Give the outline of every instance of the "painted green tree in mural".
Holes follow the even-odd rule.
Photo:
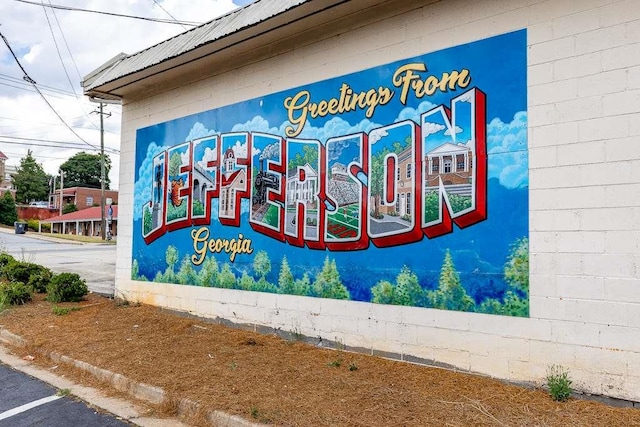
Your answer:
[[[169,165],[169,175],[173,177],[180,175],[180,168],[182,164],[182,160],[180,155],[178,152],[174,152],[171,156],[170,158]]]
[[[459,275],[456,270],[449,250],[447,249],[440,274],[439,283],[439,287],[434,291],[429,292],[430,305],[435,308],[462,311],[473,311],[475,303],[471,297],[466,292],[460,281]]]
[[[336,264],[335,260],[331,261],[327,255],[321,271],[317,276],[313,286],[314,295],[322,298],[343,299],[350,299],[350,294],[346,287],[342,284]]]
[[[396,278],[395,284],[385,280],[378,282],[372,289],[372,302],[376,303],[412,306],[425,306],[427,302],[425,292],[420,285],[416,274],[411,271],[407,266],[403,266],[400,272]]]
[[[376,219],[381,217],[380,209],[380,205],[384,188],[384,158],[391,152],[386,147],[385,149],[373,156],[372,156],[370,168],[371,172],[371,177],[369,182],[370,188],[370,195],[374,198],[373,215]]]
[[[187,254],[182,260],[179,271],[176,276],[177,282],[181,284],[185,284],[196,285],[198,282],[198,275],[195,270],[189,256]]]
[[[253,268],[256,274],[261,278],[266,276],[271,270],[271,262],[267,252],[263,250],[256,252],[253,261]]]
[[[393,304],[394,298],[395,289],[394,285],[390,282],[386,280],[382,280],[372,287],[372,302],[382,304]]]
[[[393,304],[411,306],[424,306],[425,294],[418,281],[417,275],[410,270],[407,266],[403,266],[396,279],[396,286],[394,294]]]
[[[288,169],[293,169],[299,166],[303,166],[308,163],[308,164],[316,169],[318,161],[318,153],[317,149],[313,146],[307,144],[302,147],[303,154],[298,153],[289,161],[288,165]]]
[[[197,284],[201,286],[210,287],[218,287],[218,264],[214,256],[209,256],[203,261],[198,277]]]
[[[226,288],[231,289],[236,287],[236,282],[237,282],[235,274],[233,273],[229,264],[225,263],[222,268],[219,274],[219,281],[218,283],[220,288]]]
[[[487,299],[479,306],[478,311],[486,313],[525,317],[529,316],[529,244],[527,238],[522,238],[515,241],[512,245],[504,270],[504,276],[509,288],[505,293],[502,301],[495,299]]]
[[[294,294],[295,281],[287,260],[286,256],[283,257],[279,274],[278,284],[279,288],[279,292],[285,294]]]

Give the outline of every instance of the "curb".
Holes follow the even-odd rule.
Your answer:
[[[118,390],[127,394],[135,399],[157,405],[165,401],[167,394],[162,388],[135,381],[122,375],[58,353],[40,349],[40,353],[54,362],[71,365],[88,373],[98,379],[108,383]],[[228,414],[222,411],[214,410],[205,415],[211,426],[222,427],[260,427],[265,425],[251,422],[239,416]],[[197,413],[202,408],[199,403],[186,399],[180,399],[177,406],[177,416],[183,420],[189,416]],[[27,340],[5,329],[0,326],[0,342],[19,347],[27,346]],[[141,417],[137,418],[126,417],[128,421],[141,425],[149,425],[149,420]],[[135,421],[140,421],[140,424]]]

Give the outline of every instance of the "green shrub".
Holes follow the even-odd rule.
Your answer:
[[[40,267],[39,271],[32,273],[29,278],[27,285],[31,286],[35,292],[42,293],[46,292],[48,286],[50,282],[53,277],[52,271],[45,267],[39,266]]]
[[[18,261],[14,261],[9,263],[5,266],[3,270],[4,274],[9,281],[14,281],[19,282],[28,283],[30,278],[32,274],[39,274],[45,267],[35,264],[27,262]]]
[[[78,209],[76,205],[74,204],[66,204],[68,205],[64,205],[63,208],[62,212],[63,214],[67,214],[73,212],[78,211]]]
[[[60,273],[53,277],[47,286],[48,300],[55,303],[64,302],[75,302],[79,301],[89,292],[85,281],[76,273]]]
[[[31,231],[39,231],[39,227],[40,221],[37,219],[31,219],[27,220],[27,229]]]
[[[5,252],[0,252],[0,268],[2,268],[11,262],[15,262],[15,258],[9,254]]]
[[[23,304],[31,300],[33,291],[30,287],[21,282],[10,282],[6,283],[0,284],[0,299],[4,304],[13,305]]]
[[[569,372],[560,366],[556,365],[553,365],[548,368],[546,380],[547,380],[547,385],[549,389],[549,393],[555,401],[566,401],[570,396],[572,392],[572,381],[569,377]]]

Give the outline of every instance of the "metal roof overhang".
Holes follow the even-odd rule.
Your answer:
[[[381,8],[387,13],[393,14],[420,7],[439,0],[423,1],[389,0],[313,0],[303,2],[281,13],[261,20],[258,15],[253,23],[249,22],[245,27],[176,55],[157,58],[157,62],[147,66],[139,65],[154,60],[148,56],[158,54],[150,51],[166,45],[168,49],[172,41],[188,34],[192,31],[202,30],[208,23],[152,47],[130,56],[120,54],[86,76],[83,82],[84,94],[98,99],[119,100],[128,95],[158,84],[166,80],[197,68],[204,58],[211,61],[214,54],[216,63],[228,59],[232,60],[239,47],[243,51],[267,47],[271,44],[314,27],[319,27],[340,19],[369,10],[367,14],[373,20]],[[126,67],[120,74],[108,77],[111,70],[123,61],[131,61],[128,71]],[[223,21],[233,14],[230,14],[211,22]]]

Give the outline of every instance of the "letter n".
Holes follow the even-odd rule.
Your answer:
[[[423,163],[423,195],[422,225],[425,236],[432,238],[451,232],[453,223],[463,228],[485,220],[487,216],[486,100],[483,92],[474,88],[453,99],[451,103],[451,110],[441,105],[421,115],[421,122],[424,158]]]

